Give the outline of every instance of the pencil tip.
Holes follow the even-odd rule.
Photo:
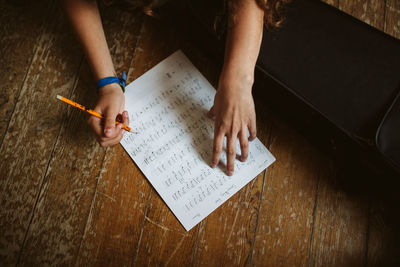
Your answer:
[[[61,100],[62,98],[62,96],[58,95],[57,94],[57,99]]]

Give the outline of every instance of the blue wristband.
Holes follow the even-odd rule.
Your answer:
[[[121,77],[122,78],[114,77],[106,77],[101,79],[96,83],[97,91],[98,93],[100,89],[106,85],[114,83],[118,83],[121,87],[123,92],[125,92],[125,85],[127,77],[125,72],[122,72]]]

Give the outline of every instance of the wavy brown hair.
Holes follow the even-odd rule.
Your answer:
[[[285,3],[286,4],[292,0],[254,0],[257,4],[264,12],[264,21],[265,25],[268,29],[272,29],[277,28],[281,25],[285,18],[282,15],[281,10]],[[227,0],[229,10],[231,14],[230,19],[231,22],[235,20],[235,13],[238,8],[240,8],[240,0]]]
[[[284,19],[284,18],[281,13],[281,10],[284,4],[285,4],[291,1],[289,0],[255,0],[260,8],[264,10],[264,14],[265,25],[269,28],[274,28],[279,27],[282,23]]]

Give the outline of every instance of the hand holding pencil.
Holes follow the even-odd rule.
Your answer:
[[[129,126],[129,119],[127,111],[119,112],[116,108],[123,107],[124,101],[124,95],[121,93],[122,97],[118,95],[109,95],[100,97],[94,110],[89,109],[73,101],[61,96],[57,96],[58,99],[64,102],[90,114],[91,115],[88,121],[89,124],[95,133],[99,144],[103,147],[111,146],[119,143],[122,138],[124,131],[132,132]]]

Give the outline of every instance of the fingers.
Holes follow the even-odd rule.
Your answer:
[[[118,144],[121,140],[123,136],[124,130],[120,129],[117,125],[117,128],[119,128],[119,130],[116,137],[112,138],[101,138],[99,141],[100,146],[105,147],[113,146],[114,145]]]
[[[102,138],[99,140],[99,144],[103,147],[106,147],[115,145],[119,143],[123,137],[125,130],[121,128],[123,124],[127,126],[129,125],[129,115],[127,111],[123,111],[123,113],[118,115],[120,115],[121,119],[118,121],[122,122],[120,124],[116,125],[116,136],[112,138]]]
[[[244,126],[240,132],[239,133],[239,139],[241,151],[240,161],[244,162],[245,161],[247,160],[249,150],[248,143],[247,130],[247,126]]]
[[[225,134],[223,131],[217,130],[217,127],[215,127],[214,139],[213,146],[213,152],[211,164],[211,167],[214,168],[218,165],[221,153],[222,152],[223,142]]]
[[[119,133],[118,128],[115,123],[117,117],[119,113],[118,111],[119,110],[114,107],[109,107],[106,111],[104,115],[104,136],[108,138],[112,138],[113,139],[118,136]]]
[[[114,84],[109,84],[104,87],[100,92],[96,105],[94,109],[97,112],[103,115],[103,119],[93,118],[95,117],[90,117],[88,121],[96,136],[96,138],[100,145],[104,147],[117,144],[121,139],[124,132],[121,128],[123,123],[128,124],[127,116],[124,117],[122,113],[124,108],[125,98],[123,94],[118,85]],[[116,125],[116,121],[121,123],[117,124]]]
[[[98,143],[103,147],[106,147],[115,145],[119,143],[123,137],[125,130],[121,129],[122,125],[123,124],[127,125],[128,127],[129,123],[129,115],[127,111],[125,111],[121,114],[120,115],[120,119],[116,119],[122,123],[122,124],[121,124],[115,125],[115,121],[114,119],[113,130],[113,136],[111,137],[107,137],[104,133],[101,119],[98,118],[93,116],[89,116],[88,123],[94,132],[97,138]]]
[[[92,129],[96,136],[96,137],[101,138],[99,137],[103,136],[103,128],[101,124],[101,119],[93,116],[90,116],[88,120],[88,123],[89,125]]]
[[[230,176],[232,176],[234,171],[234,166],[236,155],[236,142],[237,136],[235,135],[229,135],[227,139],[227,174]]]
[[[123,124],[127,126],[129,125],[129,115],[127,111],[123,111],[123,113],[122,114],[118,114],[120,115],[120,119],[118,121],[122,122],[114,127],[116,130],[116,136],[111,138],[103,137],[99,139],[99,143],[102,147],[106,147],[115,145],[119,143],[123,137],[125,130],[121,128]]]
[[[227,137],[226,147],[227,163],[227,174],[232,176],[235,166],[237,139],[239,138],[241,153],[240,160],[245,161],[249,154],[249,141],[256,139],[256,131],[255,108],[252,93],[251,95],[252,82],[243,82],[242,76],[236,76],[239,72],[233,71],[228,71],[221,74],[219,82],[218,89],[214,98],[214,105],[208,113],[208,117],[215,117],[214,140],[212,162],[211,166],[215,167],[219,161],[225,136]],[[250,137],[247,136],[247,131],[250,131]]]
[[[127,111],[123,111],[122,116],[122,123],[127,126],[129,126],[129,115]]]
[[[227,144],[226,148],[227,162],[227,175],[232,176],[234,172],[234,167],[236,156],[236,149],[237,131],[232,131],[231,133],[227,134],[223,127],[219,126],[220,127],[216,126],[215,129],[214,134],[213,153],[212,158],[211,167],[214,168],[218,165],[219,161],[222,151],[224,138],[227,136]],[[247,141],[247,136],[246,139]]]
[[[219,162],[219,159],[221,155],[223,146],[224,137],[227,136],[226,154],[227,156],[227,173],[230,177],[234,172],[234,167],[236,156],[236,146],[237,138],[239,138],[240,147],[241,151],[241,155],[239,159],[243,162],[247,160],[249,153],[249,141],[253,140],[256,136],[256,128],[251,128],[251,126],[244,125],[238,134],[232,132],[226,135],[225,131],[220,130],[215,132],[214,136],[213,153],[211,167],[216,167]],[[247,136],[247,129],[249,126],[250,137]]]

